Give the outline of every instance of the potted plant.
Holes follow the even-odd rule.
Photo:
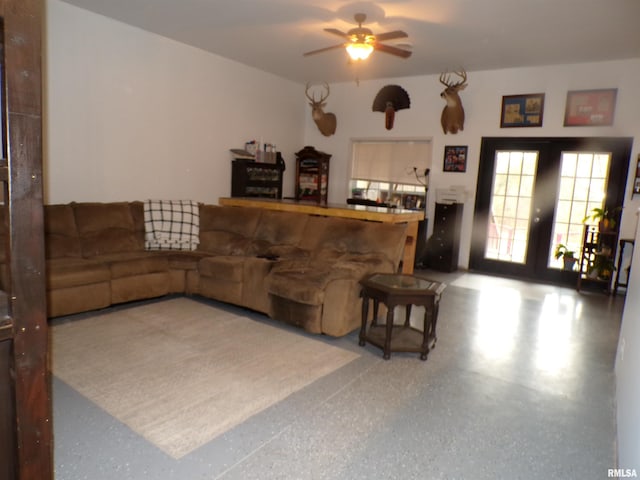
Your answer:
[[[610,211],[607,207],[601,208],[597,207],[592,209],[590,214],[583,219],[583,223],[587,223],[589,221],[596,222],[598,223],[599,231],[603,232],[608,231],[614,230],[617,224],[616,219],[617,214],[621,209],[621,207],[617,207]]]
[[[609,280],[616,268],[615,267],[613,259],[608,255],[596,254],[594,260],[592,264],[588,269],[588,273],[591,277],[596,278],[603,280]]]
[[[575,256],[575,251],[569,250],[567,246],[563,244],[557,244],[555,251],[555,255],[554,253],[556,259],[560,259],[562,256],[564,270],[573,270],[574,267],[577,260]]]

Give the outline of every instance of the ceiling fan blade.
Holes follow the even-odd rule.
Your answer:
[[[331,33],[337,35],[346,39],[349,39],[350,37],[348,34],[334,28],[325,28],[324,30],[329,33]]]
[[[393,31],[385,33],[375,35],[377,41],[383,41],[401,38],[405,38],[409,36],[406,32],[397,30],[398,31]]]
[[[373,45],[376,50],[394,55],[404,58],[408,58],[413,52],[405,50],[399,48],[383,44],[377,43]]]
[[[344,47],[344,44],[339,44],[331,46],[315,50],[304,53],[303,56],[308,56],[316,54],[335,49]]]

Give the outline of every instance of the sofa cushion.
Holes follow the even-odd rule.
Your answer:
[[[44,206],[44,229],[46,234],[55,234],[71,236],[78,236],[78,232],[75,221],[74,212],[71,205],[65,204],[59,205],[48,205]]]
[[[44,207],[45,252],[46,259],[51,259],[67,257],[81,257],[82,255],[80,240],[76,226],[74,214],[73,210],[70,205],[48,205]]]
[[[48,234],[45,240],[45,256],[47,259],[66,258],[80,258],[82,255],[82,251],[81,242],[79,237],[72,237],[64,235]]]
[[[218,255],[242,255],[254,253],[251,247],[251,239],[256,229],[261,212],[257,209],[208,205],[200,205],[200,243],[197,250]]]
[[[406,237],[406,224],[393,224],[358,220],[329,217],[310,217],[306,227],[300,247],[312,251],[314,255],[323,255],[330,251],[338,252],[369,253],[377,252],[386,255],[391,261],[400,260]]]
[[[80,239],[83,257],[93,257],[108,254],[131,252],[140,252],[144,251],[143,245],[136,233],[125,229],[112,228],[98,233],[94,233],[84,236]]]
[[[340,278],[353,278],[359,281],[363,269],[344,267],[339,263],[316,259],[297,259],[278,262],[273,266],[266,280],[267,289],[270,294],[289,299],[299,303],[314,305],[322,304],[324,300],[324,294],[327,284],[333,280]]]
[[[189,251],[170,251],[162,253],[162,256],[168,258],[169,266],[169,270],[196,270],[198,262],[202,259],[206,258],[207,254],[203,252]]]
[[[238,255],[253,254],[252,243],[251,239],[233,232],[223,231],[204,231],[200,230],[200,242],[197,251],[210,253],[216,255]]]
[[[357,271],[360,276],[358,279],[359,280],[369,273],[378,272],[385,272],[392,273],[395,271],[396,267],[390,259],[384,254],[375,252],[362,254],[356,253],[348,253],[340,257],[340,267],[345,269]]]
[[[319,262],[305,259],[281,262],[273,267],[266,280],[267,287],[269,294],[293,300],[299,303],[313,305],[321,305],[324,299],[324,290],[332,275],[332,265],[327,262]]]
[[[115,202],[111,203],[71,203],[80,238],[83,257],[91,257],[100,255],[144,250],[144,236],[137,229],[129,202]]]
[[[122,258],[108,262],[112,279],[133,276],[145,275],[150,273],[163,272],[168,272],[169,268],[169,261],[168,257],[155,255],[137,256],[129,254],[124,254]]]
[[[325,258],[314,258],[287,260],[276,262],[267,277],[266,283],[269,294],[304,304],[313,305],[323,304],[326,287],[329,283],[336,280],[351,280],[357,283],[368,274],[376,271],[393,272],[393,263],[382,254],[373,253],[369,254],[352,254],[348,253],[333,259]]]
[[[83,236],[97,233],[105,230],[114,229],[124,230],[132,232],[135,231],[134,221],[130,206],[128,202],[115,202],[111,203],[72,203],[75,219],[79,234]]]
[[[134,227],[134,231],[138,232],[144,235],[145,230],[144,217],[144,203],[141,201],[132,201],[129,205]]]
[[[258,209],[239,207],[235,207],[208,205],[200,205],[200,232],[215,231],[223,231],[233,233],[245,238],[253,237],[262,211]]]
[[[298,247],[304,233],[306,224],[309,216],[305,214],[265,210],[262,214],[259,221],[254,235],[251,244],[246,253],[256,255],[263,255],[283,257],[295,257],[308,256],[310,253]]]
[[[265,210],[262,214],[259,221],[253,238],[257,240],[267,242],[273,245],[298,245],[303,237],[309,216],[306,214]]]
[[[198,270],[201,277],[211,277],[228,283],[231,282],[242,282],[243,276],[244,257],[236,256],[216,256],[202,259],[198,264]]]
[[[310,252],[308,251],[292,245],[265,245],[261,248],[256,248],[256,255],[261,255],[272,256],[281,258],[285,259],[290,258],[306,258],[310,257]]]
[[[108,266],[104,263],[87,259],[57,259],[47,260],[47,289],[49,290],[73,287],[110,281],[110,271]]]

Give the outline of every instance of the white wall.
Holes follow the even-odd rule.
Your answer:
[[[640,237],[636,231],[636,244],[632,260],[634,267],[631,272],[629,280],[629,291],[626,296],[616,362],[616,381],[618,448],[618,463],[620,468],[640,470],[640,324],[639,320],[640,312],[640,242]]]
[[[444,102],[440,97],[443,86],[439,83],[437,75],[400,78],[361,82],[359,86],[353,82],[332,85],[325,111],[336,113],[338,124],[336,134],[331,137],[323,137],[312,122],[308,106],[306,116],[305,145],[312,145],[322,151],[332,154],[329,196],[331,202],[344,202],[348,195],[348,173],[350,158],[350,139],[359,137],[378,138],[424,137],[433,139],[433,163],[431,171],[429,199],[431,217],[435,200],[435,189],[463,184],[470,193],[465,203],[459,264],[464,268],[468,266],[471,228],[481,142],[481,137],[498,136],[510,137],[521,136],[626,136],[640,138],[640,98],[637,80],[640,76],[640,59],[624,61],[475,72],[468,72],[468,86],[461,94],[466,116],[464,131],[455,135],[443,134],[440,124],[440,117]],[[610,127],[563,127],[566,94],[568,90],[592,89],[597,88],[618,88],[617,105],[614,125]],[[502,95],[545,93],[544,119],[542,127],[500,129],[499,125]],[[412,108],[396,112],[394,129],[387,131],[384,127],[384,113],[372,112],[372,103],[378,91],[387,84],[399,84],[410,94]],[[443,173],[443,153],[445,145],[467,145],[469,149],[467,173]],[[626,203],[621,230],[622,237],[633,236],[636,221],[633,213],[640,204],[640,195],[632,201],[630,193],[625,196]],[[630,172],[634,175],[639,146],[634,141]]]
[[[45,204],[79,201],[143,200],[147,198],[186,198],[211,203],[230,194],[231,148],[242,148],[246,140],[259,139],[275,143],[288,162],[285,184],[293,191],[294,152],[302,147],[304,105],[294,83],[55,0],[47,0],[46,67]]]

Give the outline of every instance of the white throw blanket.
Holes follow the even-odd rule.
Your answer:
[[[195,250],[199,243],[199,207],[197,202],[186,200],[145,200],[144,205],[145,237],[145,248],[149,250]]]

